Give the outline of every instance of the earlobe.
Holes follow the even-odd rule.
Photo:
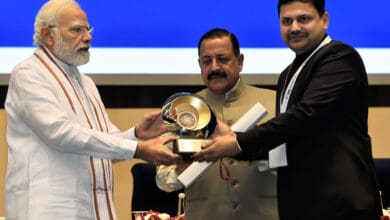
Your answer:
[[[45,42],[46,46],[50,47],[53,43],[53,32],[51,32],[49,27],[45,26],[43,27],[42,27],[41,31],[41,35],[44,42]]]
[[[238,58],[239,64],[242,71],[244,59],[244,55],[242,54],[240,54]]]
[[[244,55],[242,54],[239,55],[239,60],[241,64],[243,63],[244,59]]]
[[[329,16],[328,12],[325,12],[323,16],[322,17],[324,23],[324,27],[327,29],[329,25]]]

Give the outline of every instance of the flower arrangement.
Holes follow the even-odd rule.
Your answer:
[[[145,212],[143,211],[133,212],[134,218],[134,220],[185,220],[184,215],[185,214],[179,215],[181,216],[170,217],[170,215],[166,213],[160,213],[156,211],[150,210]]]

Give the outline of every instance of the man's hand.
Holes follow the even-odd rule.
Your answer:
[[[144,115],[141,120],[139,124],[135,127],[135,134],[137,138],[142,139],[147,139],[155,137],[159,135],[160,135],[166,131],[166,127],[163,121],[161,113],[162,112],[156,111]]]
[[[226,124],[221,121],[217,120],[217,124],[211,136],[213,138],[218,136],[222,136],[228,134],[232,132],[231,128]]]
[[[211,143],[202,146],[202,150],[193,154],[193,159],[200,162],[205,161],[214,161],[221,158],[228,157],[232,157],[239,153],[241,153],[240,152],[236,138],[236,134],[232,132],[229,133],[229,134],[221,136],[216,136]]]
[[[155,165],[168,165],[175,164],[180,158],[180,156],[171,152],[171,151],[164,146],[164,144],[169,142],[172,141],[178,137],[172,136],[165,136],[163,137],[158,137],[144,141],[139,141],[137,147],[134,157],[135,158],[143,159],[144,160]]]

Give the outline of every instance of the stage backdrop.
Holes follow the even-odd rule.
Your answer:
[[[210,1],[206,0],[188,1],[171,0],[167,1],[105,0],[80,0],[78,1],[88,14],[90,23],[94,27],[91,62],[81,68],[83,72],[94,74],[125,74],[174,75],[199,74],[199,68],[197,62],[197,43],[201,35],[206,31],[215,27],[227,28],[236,34],[240,41],[245,55],[245,63],[243,73],[257,75],[266,74],[277,75],[292,59],[294,55],[283,43],[280,36],[278,17],[276,5],[278,1],[264,1],[246,0],[240,1],[228,0],[222,1],[218,0]],[[390,28],[388,28],[390,1],[386,0],[377,0],[369,4],[364,0],[350,1],[334,1],[328,0],[326,7],[330,14],[330,24],[329,33],[332,38],[341,40],[357,48],[362,55],[366,64],[367,69],[370,74],[390,74],[390,66],[388,62],[390,58]],[[17,1],[3,1],[1,5],[2,11],[0,15],[0,74],[10,74],[14,65],[22,59],[30,55],[33,49],[32,39],[34,19],[39,8],[46,0],[21,0]],[[180,84],[179,78],[175,78],[175,84]]]

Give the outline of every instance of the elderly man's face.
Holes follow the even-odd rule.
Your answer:
[[[79,65],[86,64],[89,60],[89,54],[90,42],[92,38],[86,14],[80,9],[76,8],[69,8],[65,13],[61,15],[57,26],[50,28],[55,29],[54,32],[55,36],[53,40],[53,45],[51,49],[52,53],[58,58],[62,61],[70,65],[78,66]]]
[[[201,73],[202,79],[205,85],[213,92],[217,94],[223,94],[230,90],[237,82],[241,71],[243,66],[243,56],[242,54],[235,56],[230,38],[226,36],[225,37],[219,38],[206,39],[201,43],[199,53],[199,65],[201,69]]]

